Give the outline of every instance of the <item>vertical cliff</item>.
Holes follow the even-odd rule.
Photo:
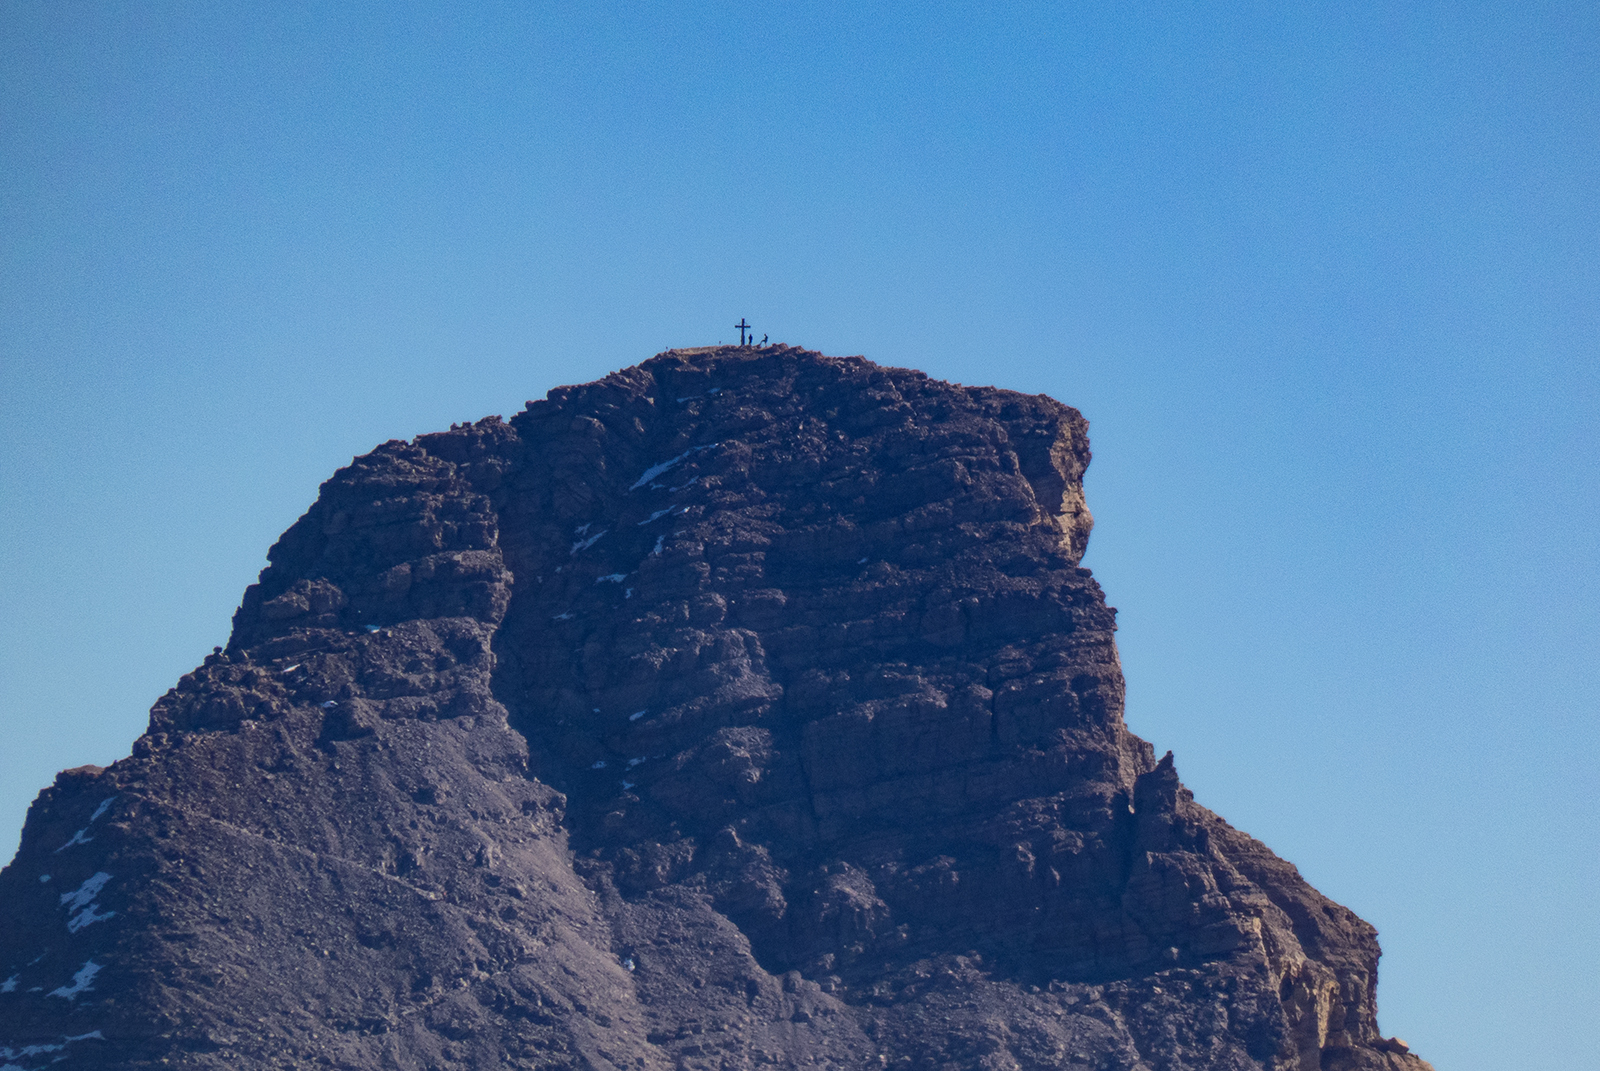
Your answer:
[[[1195,802],[1172,766],[1124,727],[1113,614],[1081,560],[1091,523],[1080,480],[1090,458],[1084,419],[1057,402],[784,347],[671,351],[596,383],[557,390],[519,414],[381,446],[331,478],[244,596],[229,644],[159,701],[129,760],[64,773],[32,808],[17,858],[0,876],[0,1047],[9,1066],[687,1068],[804,1067],[1419,1070],[1429,1066],[1377,1032],[1375,931],[1310,888],[1290,865]]]

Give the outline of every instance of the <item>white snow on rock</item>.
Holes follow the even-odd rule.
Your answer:
[[[7,1058],[33,1056],[59,1051],[66,1047],[62,1044],[33,1044],[14,1050],[8,1047],[0,1049],[0,1058]],[[9,1063],[0,1066],[0,1071],[27,1071],[21,1065]]]
[[[16,990],[20,978],[20,974],[14,974],[0,983],[0,993],[9,993]]]
[[[92,980],[103,967],[90,959],[74,974],[71,986],[63,986],[51,991],[47,996],[58,997],[72,1001],[77,995],[92,988]]]
[[[56,1044],[49,1043],[28,1045],[17,1049],[9,1047],[0,1047],[0,1059],[10,1060],[17,1057],[30,1057],[63,1050],[69,1043],[93,1039],[103,1039],[103,1034],[99,1029],[84,1034],[64,1037],[62,1043]],[[9,1062],[0,1066],[0,1071],[26,1071],[20,1065]],[[51,1063],[61,1062],[67,1057],[56,1057]]]
[[[720,443],[713,443],[697,447],[693,447],[673,458],[648,468],[629,490],[636,490],[647,485],[657,477],[663,474],[696,453],[716,447]]]
[[[77,844],[85,844],[90,842],[93,838],[85,835],[89,827],[86,826],[76,831],[68,841],[54,851],[58,853]]]
[[[90,826],[101,817],[117,797],[113,796],[102,801],[91,816],[86,826],[76,831],[68,841],[54,851],[58,853],[76,844],[86,844],[94,839],[86,835]]]
[[[645,526],[662,517],[671,513],[675,507],[669,507],[653,512],[650,516],[643,520],[636,523],[636,526]]]
[[[591,546],[606,534],[607,530],[602,529],[601,531],[586,539],[582,539],[573,543],[570,551],[569,556],[575,555]]]
[[[75,911],[89,904],[99,893],[113,876],[103,871],[95,874],[83,882],[77,890],[61,895],[60,902],[67,907],[69,911]]]
[[[69,932],[74,933],[93,923],[111,918],[117,914],[114,910],[97,914],[97,905],[91,904],[70,919],[68,925]]]
[[[629,716],[629,722],[636,721],[642,718],[647,714],[647,710],[640,710]]]
[[[93,901],[111,878],[111,874],[101,871],[88,878],[77,890],[61,895],[60,902],[72,914],[67,924],[70,933],[74,933],[91,924],[115,916],[115,911],[100,913]]]

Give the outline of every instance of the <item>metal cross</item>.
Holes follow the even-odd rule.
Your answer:
[[[746,345],[745,331],[752,325],[748,325],[742,316],[740,323],[735,325],[741,332],[739,345],[742,347]]]

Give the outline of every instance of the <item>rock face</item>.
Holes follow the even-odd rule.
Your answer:
[[[1375,930],[1307,885],[1292,866],[1193,801],[1172,765],[1124,728],[1113,613],[1081,559],[1091,524],[1080,481],[1090,455],[1082,416],[1057,402],[784,347],[671,351],[593,384],[557,390],[519,414],[381,446],[332,477],[244,596],[229,643],[159,701],[130,759],[64,772],[32,807],[17,857],[0,875],[0,1062],[6,1067],[616,1068],[1227,1069],[1421,1071],[1429,1066],[1377,1032]]]

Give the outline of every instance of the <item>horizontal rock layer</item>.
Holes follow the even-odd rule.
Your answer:
[[[0,876],[0,1049],[6,1067],[685,1068],[796,1067],[1419,1070],[1428,1066],[1376,1031],[1376,933],[1259,844],[1194,802],[1172,766],[1124,728],[1113,613],[1081,560],[1091,524],[1081,485],[1089,451],[1083,417],[1057,402],[784,347],[672,351],[597,383],[555,391],[520,414],[382,446],[338,473],[277,545],[235,617],[232,640],[156,704],[130,759],[63,773],[32,807],[17,858]]]

